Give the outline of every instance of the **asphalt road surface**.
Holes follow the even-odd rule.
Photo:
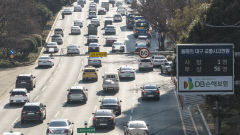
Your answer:
[[[116,127],[114,130],[110,129],[97,129],[95,134],[110,135],[123,135],[123,123],[132,120],[143,120],[149,124],[150,134],[159,135],[184,135],[182,125],[173,85],[169,76],[160,73],[160,69],[154,69],[154,71],[146,72],[139,72],[137,62],[138,56],[123,54],[116,54],[102,58],[102,62],[103,66],[99,68],[98,74],[99,78],[98,82],[82,83],[82,70],[85,65],[87,65],[87,56],[55,56],[54,61],[55,65],[51,68],[38,68],[37,64],[27,67],[23,70],[18,71],[17,73],[31,73],[37,77],[37,82],[36,87],[30,94],[30,98],[32,102],[41,102],[47,105],[47,117],[43,123],[35,122],[30,122],[26,124],[21,124],[20,119],[22,106],[9,106],[9,95],[8,93],[1,97],[0,101],[0,118],[0,133],[11,130],[19,131],[27,135],[42,135],[46,134],[47,123],[53,119],[66,118],[73,122],[74,122],[74,134],[77,134],[77,128],[84,127],[84,121],[88,121],[88,126],[92,126],[92,113],[101,106],[99,102],[103,97],[114,96],[122,100],[122,114],[116,117]],[[81,54],[86,54],[88,47],[84,44],[88,41],[86,37],[87,31],[87,26],[90,22],[88,18],[88,9],[90,1],[87,1],[87,3],[84,7],[82,12],[75,12],[71,15],[66,15],[64,19],[57,18],[56,27],[60,27],[64,29],[64,41],[63,45],[59,45],[62,51],[57,54],[66,54],[66,46],[73,43],[79,45],[80,47]],[[130,65],[136,69],[136,79],[132,81],[120,81],[120,91],[116,94],[107,94],[102,92],[102,75],[106,72],[117,72],[117,69],[123,65]],[[72,104],[70,105],[66,103],[67,97],[67,89],[74,85],[84,85],[88,90],[88,99],[87,104]],[[118,23],[114,23],[117,29],[118,41],[126,42],[127,47],[126,52],[133,52],[135,48],[135,39],[133,35],[133,31],[126,28],[125,19],[125,15],[122,22]],[[142,101],[140,87],[145,84],[156,84],[161,87],[160,92],[161,96],[159,101],[150,100],[148,101]],[[105,41],[104,30],[102,30],[104,23],[104,18],[113,16],[116,12],[117,8],[110,5],[110,11],[105,15],[97,16],[100,20],[100,25],[98,28],[98,34],[101,52],[107,52],[111,53],[111,47],[105,47],[104,45]],[[82,35],[69,35],[73,20],[80,18],[83,22],[83,28],[81,28]],[[10,82],[0,85],[7,85],[7,88],[13,88],[15,82]],[[156,44],[152,44],[150,50],[154,50],[158,48]],[[8,71],[1,71],[1,74],[6,74],[6,80]],[[10,74],[9,76],[15,78],[16,76]]]

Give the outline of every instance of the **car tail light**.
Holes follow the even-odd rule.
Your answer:
[[[27,112],[26,111],[22,111],[22,114],[26,114]]]
[[[152,64],[154,63],[150,62],[151,65],[154,65]]]
[[[49,129],[47,129],[47,133],[51,133],[53,132]]]
[[[68,133],[69,131],[70,130],[66,129],[65,128],[64,133]]]
[[[158,89],[156,92],[157,93],[159,93]]]
[[[110,120],[114,120],[114,117],[111,117]]]
[[[146,91],[142,90],[142,93],[146,93]]]
[[[94,116],[93,120],[97,120],[96,116],[95,118]]]
[[[141,62],[140,65],[142,64]]]

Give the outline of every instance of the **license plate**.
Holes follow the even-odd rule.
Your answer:
[[[21,100],[16,100],[16,102],[21,102]]]
[[[100,123],[100,125],[104,126],[108,125],[105,123]]]
[[[34,113],[28,113],[28,115],[34,115]]]
[[[146,97],[154,97],[154,95],[149,95]]]

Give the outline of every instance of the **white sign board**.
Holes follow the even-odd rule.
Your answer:
[[[141,48],[138,53],[138,55],[142,58],[146,58],[150,56],[150,52],[148,48]]]

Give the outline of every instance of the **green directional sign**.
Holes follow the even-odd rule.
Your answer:
[[[77,133],[95,133],[95,128],[93,127],[89,127],[91,128],[77,128]]]

